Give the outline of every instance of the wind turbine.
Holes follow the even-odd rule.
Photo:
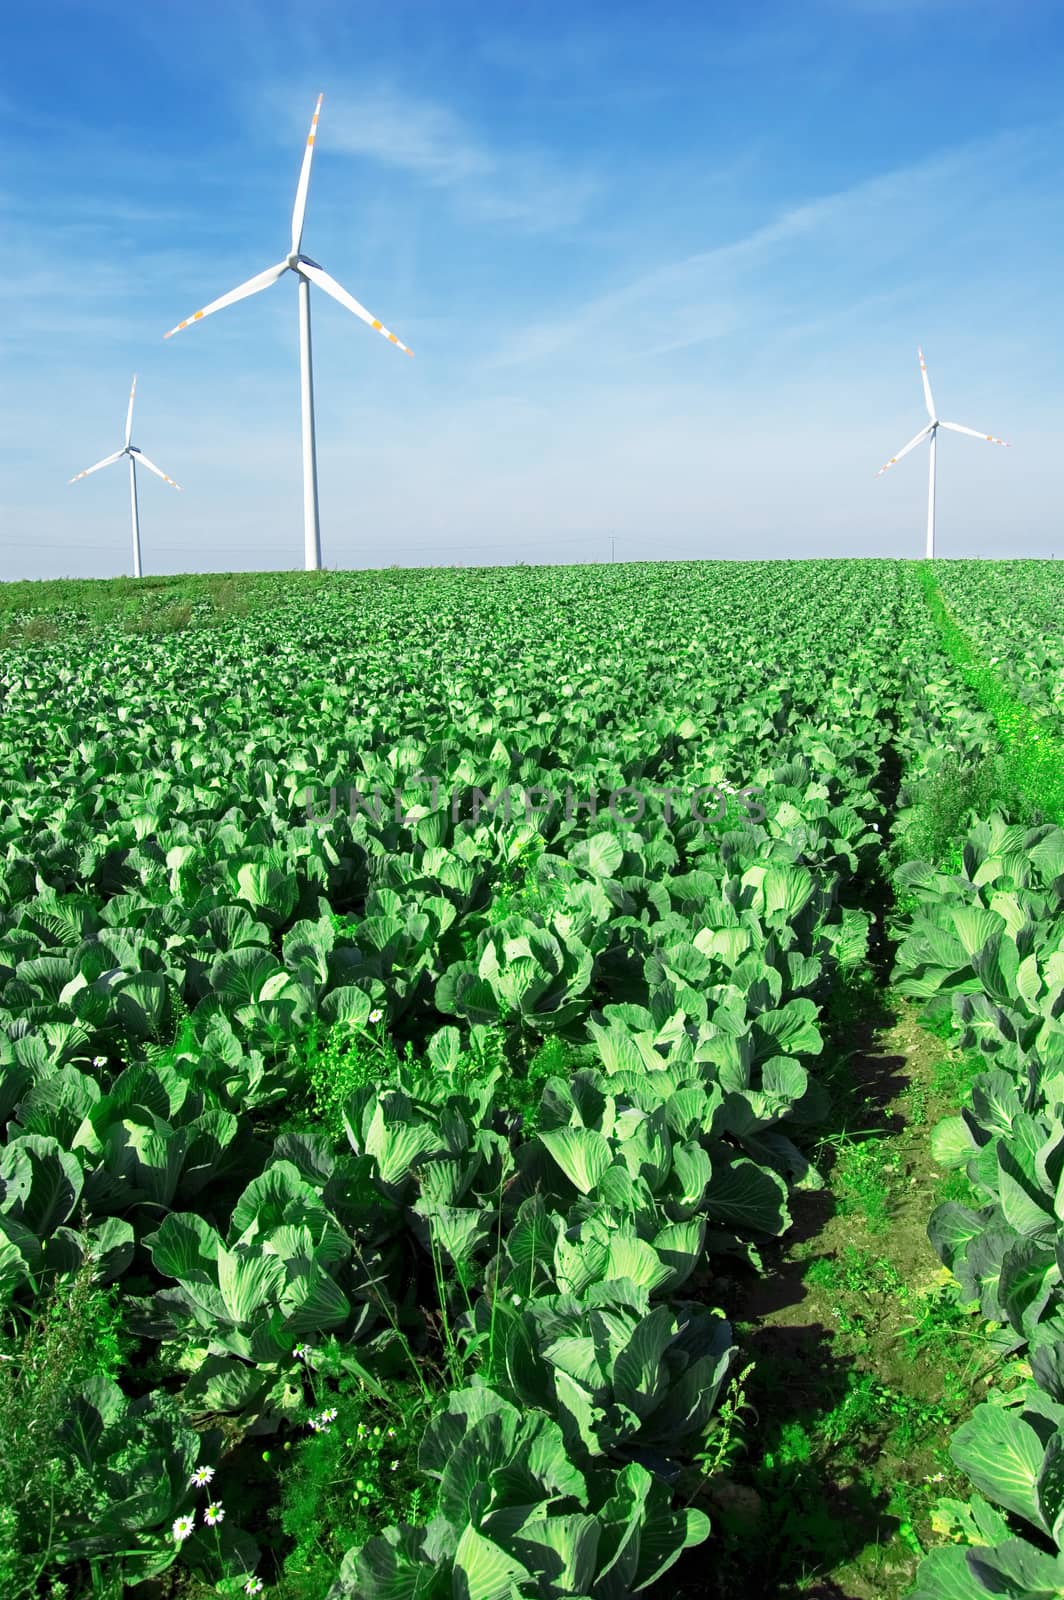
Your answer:
[[[1009,447],[1003,439],[984,434],[965,426],[937,419],[927,368],[922,350],[918,346],[918,355],[929,422],[919,433],[882,467],[876,475],[881,476],[926,437],[930,434],[930,459],[926,558],[934,558],[936,455],[937,431],[940,427],[981,439],[993,444]]]
[[[129,458],[129,470],[131,505],[134,578],[142,577],[136,473],[136,465],[138,461],[165,482],[180,490],[180,486],[131,443],[132,422],[137,378],[134,373],[128,405],[123,448],[78,474],[68,482],[75,483],[95,472],[120,460],[125,456]]]
[[[309,291],[312,282],[410,356],[414,353],[314,261],[302,253],[301,248],[312,160],[323,95],[319,95],[313,115],[296,191],[292,220],[290,250],[285,259],[205,306],[164,335],[166,339],[208,315],[271,286],[289,270],[297,274],[299,298],[300,367],[304,499],[305,569],[320,570],[321,556],[317,488]]]

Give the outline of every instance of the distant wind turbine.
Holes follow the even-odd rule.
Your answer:
[[[137,378],[134,373],[129,399],[123,448],[75,476],[68,482],[75,483],[93,473],[118,461],[125,457],[129,457],[129,469],[131,504],[134,578],[142,577],[136,473],[136,465],[138,461],[165,482],[180,490],[180,486],[131,443],[132,422]]]
[[[984,440],[993,444],[1009,447],[1004,440],[952,422],[939,421],[936,416],[932,392],[922,349],[917,348],[927,410],[930,421],[918,434],[882,467],[876,475],[881,476],[926,437],[930,434],[930,458],[926,558],[934,558],[936,455],[936,443],[937,431],[940,427]]]
[[[208,315],[271,286],[287,271],[294,270],[298,279],[299,305],[301,404],[304,493],[305,569],[320,570],[321,556],[318,508],[311,344],[309,287],[312,282],[410,356],[414,353],[315,262],[301,252],[301,247],[313,152],[323,95],[319,95],[307,140],[293,208],[290,251],[285,259],[202,308],[164,335],[166,339]]]

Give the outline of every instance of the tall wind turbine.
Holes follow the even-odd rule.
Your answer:
[[[131,505],[134,578],[142,577],[136,472],[136,465],[138,461],[165,482],[180,490],[180,486],[131,443],[132,422],[137,378],[134,373],[128,405],[123,448],[78,474],[69,481],[75,483],[93,473],[118,461],[125,457],[129,457],[129,470]]]
[[[295,196],[289,252],[285,259],[205,306],[163,336],[167,338],[216,311],[269,287],[289,270],[297,274],[299,299],[300,368],[304,493],[305,569],[320,570],[321,556],[317,488],[309,291],[312,282],[410,356],[414,353],[315,262],[301,252],[301,248],[313,152],[323,95],[319,95],[312,119]]]
[[[936,445],[937,431],[940,427],[981,439],[993,444],[1009,447],[1003,439],[984,434],[965,426],[937,419],[927,368],[922,350],[918,346],[918,355],[929,422],[919,433],[882,467],[876,475],[881,476],[926,437],[930,434],[930,459],[926,557],[931,560],[934,556],[936,460]]]

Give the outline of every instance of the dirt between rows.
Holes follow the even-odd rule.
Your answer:
[[[903,1336],[922,1323],[947,1277],[926,1236],[944,1174],[931,1160],[930,1135],[938,1119],[957,1110],[942,1090],[939,1066],[951,1053],[918,1025],[918,1007],[891,997],[854,1022],[849,1045],[836,1060],[836,1129],[818,1152],[825,1187],[793,1194],[792,1226],[782,1240],[762,1250],[763,1272],[738,1266],[712,1280],[710,1296],[733,1320],[742,1365],[756,1363],[746,1383],[742,1439],[734,1458],[698,1495],[715,1526],[710,1546],[702,1548],[698,1575],[687,1558],[678,1571],[680,1594],[722,1600],[899,1600],[909,1591],[923,1550],[936,1540],[930,1515],[940,1494],[964,1492],[947,1454],[950,1433],[979,1398],[978,1339],[939,1333],[916,1347]],[[866,1204],[845,1163],[855,1144],[874,1144],[879,1199]]]

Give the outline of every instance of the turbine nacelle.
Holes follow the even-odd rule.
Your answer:
[[[410,356],[414,353],[327,273],[320,264],[302,252],[301,246],[318,118],[323,97],[319,96],[308,136],[298,183],[293,214],[290,250],[282,260],[194,313],[164,335],[165,339],[217,311],[268,288],[289,270],[317,286]]]

